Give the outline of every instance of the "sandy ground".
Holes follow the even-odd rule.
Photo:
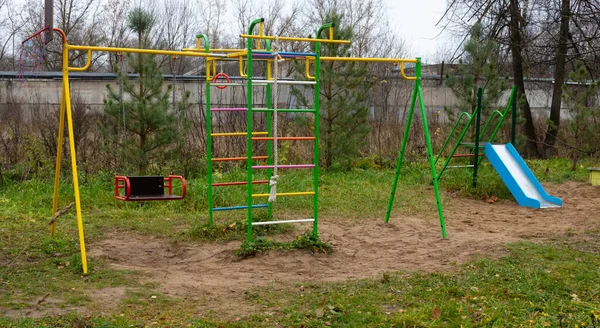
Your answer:
[[[392,216],[389,224],[383,223],[383,218],[376,218],[356,220],[322,217],[320,224],[321,237],[335,246],[334,254],[311,254],[301,251],[277,251],[240,261],[232,252],[239,247],[240,242],[196,244],[176,242],[156,237],[143,236],[127,231],[116,231],[107,234],[107,238],[88,244],[88,258],[92,261],[98,258],[106,258],[114,269],[138,270],[142,280],[159,284],[163,292],[173,297],[189,299],[199,315],[216,314],[221,319],[230,320],[258,311],[243,294],[254,287],[274,284],[283,287],[307,281],[341,281],[349,279],[376,277],[388,271],[453,271],[458,265],[478,257],[498,257],[506,254],[505,243],[520,241],[544,241],[570,233],[576,234],[600,227],[600,188],[581,183],[569,182],[559,185],[545,185],[548,192],[563,199],[563,208],[533,209],[519,207],[513,200],[473,200],[456,197],[446,197],[444,209],[448,234],[448,239],[442,239],[437,216],[423,217]],[[31,309],[4,314],[11,316],[23,315],[35,317],[62,314],[73,311],[89,313],[87,309],[52,306],[57,302],[49,298],[37,302]],[[102,312],[111,313],[126,294],[126,287],[90,291]],[[288,240],[309,229],[306,225],[281,237]]]
[[[310,254],[299,251],[274,252],[240,261],[232,253],[239,247],[240,241],[205,245],[174,243],[163,239],[137,235],[130,232],[113,232],[106,239],[89,244],[89,258],[106,257],[114,268],[142,271],[146,280],[159,283],[164,292],[173,296],[193,299],[198,307],[198,313],[213,312],[240,316],[239,308],[252,312],[251,304],[243,299],[243,292],[253,287],[275,283],[284,285],[305,281],[336,281],[377,276],[389,271],[439,271],[452,270],[457,265],[481,256],[502,256],[507,250],[503,247],[507,242],[526,241],[541,241],[570,232],[576,233],[600,226],[600,188],[580,183],[570,182],[560,185],[546,185],[547,192],[563,199],[564,207],[549,209],[532,209],[520,207],[513,201],[472,200],[461,198],[447,199],[444,210],[449,238],[442,240],[437,217],[430,218],[398,216],[392,217],[389,224],[382,223],[382,218],[365,219],[359,222],[355,220],[322,218],[320,226],[321,238],[336,245],[334,254]],[[235,315],[227,312],[237,308]],[[292,231],[290,238],[298,233]],[[302,232],[308,228],[300,226]]]

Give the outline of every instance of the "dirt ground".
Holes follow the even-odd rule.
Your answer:
[[[520,241],[541,241],[570,232],[576,233],[600,226],[600,188],[581,183],[568,182],[560,185],[546,185],[547,192],[563,199],[563,208],[533,209],[518,207],[514,201],[471,200],[462,198],[447,199],[444,209],[448,233],[448,239],[442,239],[437,217],[426,218],[420,217],[393,216],[388,224],[384,224],[382,218],[358,220],[322,218],[320,228],[321,238],[334,244],[336,250],[332,255],[321,254],[313,255],[300,251],[275,252],[239,261],[232,252],[239,247],[240,241],[217,244],[193,244],[175,243],[163,239],[137,235],[130,232],[113,232],[105,239],[88,245],[90,259],[106,257],[115,269],[139,270],[147,281],[158,283],[166,294],[176,297],[184,297],[195,301],[199,314],[213,311],[223,318],[241,315],[240,309],[245,309],[249,314],[253,311],[251,303],[244,299],[244,292],[253,287],[276,283],[282,286],[304,281],[337,281],[378,276],[388,271],[444,271],[454,269],[457,265],[481,256],[500,256],[506,253],[505,243]],[[119,288],[118,295],[106,295],[108,299],[116,300],[124,293]],[[293,238],[298,232],[292,232],[289,237]],[[302,232],[309,227],[299,226]]]

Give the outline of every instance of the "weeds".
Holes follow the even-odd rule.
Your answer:
[[[318,236],[314,236],[311,232],[307,232],[293,240],[285,242],[280,242],[267,238],[258,238],[253,241],[244,241],[236,252],[236,254],[241,258],[247,258],[273,250],[307,250],[312,253],[324,253],[329,254],[333,252],[333,247],[330,243],[322,241]]]

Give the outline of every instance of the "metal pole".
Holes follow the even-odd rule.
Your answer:
[[[516,142],[515,144],[516,136],[516,132],[517,110],[517,99],[518,94],[517,87],[513,85],[512,92],[512,110],[511,131],[511,142],[514,147],[516,147]]]
[[[479,159],[480,132],[480,126],[482,106],[483,88],[478,88],[477,95],[476,119],[476,125],[474,147],[473,167],[474,171],[473,172],[473,176],[472,185],[475,189],[477,185],[477,178]]]

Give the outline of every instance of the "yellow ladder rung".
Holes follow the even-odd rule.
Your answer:
[[[232,136],[246,136],[247,134],[247,132],[233,132],[229,133],[211,133],[211,137],[215,137]],[[268,132],[252,132],[252,135],[268,135]]]
[[[290,192],[288,193],[276,193],[276,196],[300,196],[313,195],[316,193],[314,192]],[[252,197],[268,197],[271,195],[268,193],[264,193],[266,194],[253,194]]]

